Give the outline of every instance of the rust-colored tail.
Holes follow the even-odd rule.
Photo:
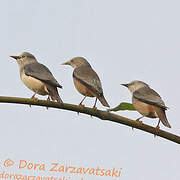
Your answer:
[[[156,112],[159,118],[163,124],[165,126],[171,128],[171,127],[167,119],[165,112],[165,110],[161,108],[157,107],[156,110]]]
[[[50,97],[51,95],[52,100],[54,100],[55,102],[55,100],[59,103],[63,103],[62,99],[60,97],[58,92],[57,87],[56,87],[46,84],[46,86],[49,92]]]
[[[100,102],[101,102],[103,106],[110,107],[104,96],[102,95],[103,96],[99,96],[98,98]]]

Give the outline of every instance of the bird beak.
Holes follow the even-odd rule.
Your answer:
[[[9,57],[13,58],[17,60],[19,57],[20,56],[11,56]]]
[[[62,65],[71,65],[69,61],[66,62],[61,64]]]
[[[120,84],[123,86],[128,87],[129,84]]]

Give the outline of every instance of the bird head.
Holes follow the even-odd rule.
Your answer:
[[[61,64],[64,65],[69,65],[73,67],[74,68],[84,65],[89,65],[90,67],[90,65],[86,59],[82,57],[76,57],[74,58],[73,58],[70,60],[64,63]]]
[[[144,87],[149,87],[149,85],[141,81],[136,80],[134,81],[133,81],[127,84],[120,84],[128,88],[132,93],[137,90]]]
[[[19,65],[24,65],[37,61],[35,57],[31,54],[27,52],[23,52],[23,53],[18,54],[20,55],[14,56],[10,56],[10,57],[15,59]]]

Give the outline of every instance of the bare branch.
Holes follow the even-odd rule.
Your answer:
[[[0,96],[0,102],[3,103],[10,103],[23,104],[41,106],[54,108],[61,109],[78,112],[94,116],[102,120],[106,120],[122,124],[129,126],[133,128],[139,129],[141,130],[163,138],[179,144],[180,144],[180,136],[158,129],[157,129],[153,127],[124,117],[105,111],[99,110],[95,110],[92,108],[84,107],[76,105],[63,103],[65,104],[59,104],[59,103],[42,100],[35,100],[26,98],[10,97]]]

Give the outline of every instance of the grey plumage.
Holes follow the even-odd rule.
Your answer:
[[[29,64],[28,64],[24,66],[24,71],[26,75],[31,76],[38,79],[44,81],[42,82],[46,82],[46,83],[56,87],[62,88],[62,87],[57,81],[52,74],[48,68],[42,64],[41,64],[37,62]]]
[[[135,91],[134,92],[133,94],[134,98],[135,98],[143,102],[153,105],[160,107],[166,110],[167,108],[164,103],[160,96],[157,92],[152,89],[148,87],[143,87]]]
[[[95,93],[101,95],[103,94],[102,86],[99,78],[97,74],[92,68],[86,66],[90,66],[86,64],[84,65],[82,65],[74,69],[73,73],[73,77],[77,78],[80,81]]]

